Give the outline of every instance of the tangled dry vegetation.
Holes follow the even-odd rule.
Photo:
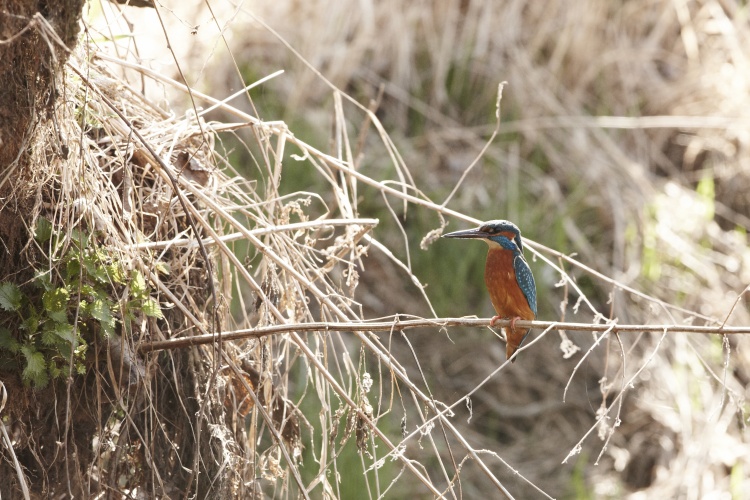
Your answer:
[[[395,323],[413,316],[490,315],[477,269],[458,262],[469,257],[434,241],[449,219],[512,218],[525,231],[540,294],[540,319],[602,323],[749,325],[744,289],[750,281],[747,124],[749,29],[733,2],[560,2],[436,2],[429,6],[376,1],[363,10],[340,10],[312,0],[213,12],[206,6],[186,14],[158,8],[173,39],[199,25],[209,44],[229,43],[231,55],[246,54],[257,73],[289,70],[291,78],[241,84],[276,89],[287,113],[306,115],[318,137],[333,135],[325,148],[303,141],[283,120],[263,121],[250,98],[239,104],[200,93],[129,57],[112,57],[87,38],[67,66],[60,106],[35,148],[40,169],[28,188],[38,194],[24,254],[42,279],[18,288],[28,299],[45,303],[53,343],[38,341],[46,372],[34,364],[23,380],[63,403],[34,423],[19,417],[40,401],[13,399],[22,389],[3,379],[8,396],[3,418],[3,455],[11,463],[56,465],[37,475],[20,471],[0,486],[54,494],[61,491],[208,497],[479,497],[501,493],[517,497],[698,497],[746,491],[750,452],[746,410],[748,353],[745,338],[674,333],[538,332],[514,366],[504,362],[503,345],[486,330],[425,328],[407,333],[369,331],[360,324],[379,315]],[[223,96],[238,71],[199,39],[194,44],[172,44],[176,59],[185,61]],[[247,338],[186,347],[152,342],[247,330]],[[498,80],[507,80],[498,139],[473,162],[492,134]],[[185,113],[157,104],[141,87],[183,97]],[[319,322],[358,325],[347,332],[288,327]],[[384,96],[371,110],[356,103],[379,87]],[[55,463],[56,441],[79,451]],[[68,385],[54,382],[71,367],[82,374]],[[64,340],[74,343],[66,358],[49,354]],[[287,190],[296,175],[310,180],[310,188]],[[28,371],[31,357],[17,345],[18,366]],[[6,329],[26,320],[21,305]],[[331,112],[321,121],[310,102]],[[237,157],[250,164],[235,172]]]
[[[331,87],[305,65],[310,64],[336,86],[364,100],[384,90],[379,111],[419,189],[442,193],[464,180],[448,206],[481,219],[506,217],[518,223],[528,237],[576,258],[562,264],[589,299],[585,303],[571,286],[555,287],[561,276],[551,265],[532,263],[542,295],[541,317],[595,322],[597,315],[635,323],[749,324],[745,288],[750,281],[747,230],[750,226],[747,115],[749,37],[745,7],[739,2],[626,2],[581,1],[534,2],[521,0],[502,2],[367,3],[360,9],[323,8],[319,2],[287,2],[219,15],[219,25],[243,22],[251,26],[232,42],[233,54],[253,54],[253,69],[263,74],[282,67],[293,75],[277,82],[289,110],[324,101]],[[618,340],[606,336],[577,371],[580,357],[595,341],[587,335],[567,333],[581,351],[566,361],[568,342],[539,342],[523,359],[524,369],[505,370],[472,395],[474,418],[464,429],[484,449],[503,450],[503,458],[551,495],[676,496],[699,498],[713,493],[742,491],[748,451],[746,421],[747,344],[743,337],[720,338],[691,335],[622,335]],[[497,347],[473,331],[451,335],[456,350],[436,349],[434,336],[412,336],[417,352],[439,400],[470,393],[502,360]],[[380,233],[393,252],[416,265],[439,314],[491,311],[478,286],[462,279],[468,267],[459,256],[432,245],[426,255],[385,232],[390,217],[381,217]],[[361,299],[375,316],[420,309],[421,294],[376,252],[371,251]],[[494,127],[492,116],[497,81],[507,80],[499,139],[465,178],[464,173]],[[599,407],[610,406],[636,373],[618,418],[613,411],[601,427],[600,444],[592,434],[580,449],[578,440],[595,425]],[[371,143],[369,167],[372,177],[390,178],[390,156]],[[494,462],[490,462],[520,498],[540,494]],[[423,213],[412,208],[409,239],[438,225],[418,222]],[[218,89],[231,69],[197,75]],[[484,477],[463,469],[464,484],[484,485]],[[194,43],[182,53],[203,60],[201,43]],[[527,245],[559,264],[558,255],[531,242]],[[563,461],[571,450],[582,451],[578,465]],[[464,310],[455,310],[456,296],[468,296]],[[442,278],[455,268],[460,281]],[[471,279],[482,283],[477,267]]]

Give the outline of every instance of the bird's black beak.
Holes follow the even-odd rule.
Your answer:
[[[477,228],[473,229],[457,231],[453,232],[442,235],[442,237],[449,238],[474,239],[488,238],[490,235],[486,232],[479,229],[481,228]]]

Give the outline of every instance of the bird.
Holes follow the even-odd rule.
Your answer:
[[[512,222],[505,220],[490,220],[473,229],[457,231],[445,234],[444,238],[480,239],[486,242],[489,246],[485,268],[484,279],[493,306],[497,314],[489,321],[492,327],[499,319],[510,319],[510,325],[506,330],[506,355],[509,360],[527,337],[529,329],[515,327],[517,319],[534,320],[537,314],[537,301],[535,280],[523,252],[523,245],[519,228]]]

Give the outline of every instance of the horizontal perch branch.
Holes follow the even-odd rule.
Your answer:
[[[349,322],[345,323],[323,322],[275,325],[250,329],[237,330],[221,333],[221,341],[229,341],[268,336],[282,333],[316,331],[323,332],[344,331],[399,331],[412,328],[465,326],[472,327],[484,327],[489,326],[490,319],[472,318],[439,318],[366,322]],[[620,325],[615,323],[593,324],[518,320],[515,325],[522,328],[551,329],[575,331],[611,332],[679,332],[703,334],[750,334],[750,326],[740,327],[702,326],[669,324],[657,325]],[[208,344],[219,340],[219,335],[204,334],[190,337],[183,337],[160,341],[146,342],[139,345],[138,349],[141,353]],[[504,327],[509,326],[510,320],[497,320],[494,327]]]

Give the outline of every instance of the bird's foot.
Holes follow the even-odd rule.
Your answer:
[[[513,333],[517,332],[516,331],[516,329],[515,324],[517,320],[522,319],[518,316],[514,317],[510,320],[510,328]]]
[[[510,322],[509,327],[511,331],[511,332],[515,333],[516,331],[516,327],[515,325],[516,321],[522,319],[520,316],[515,316],[517,317],[510,318]],[[497,315],[493,317],[492,317],[490,321],[490,326],[495,326],[495,323],[500,320],[505,319],[509,319],[506,317],[504,317]]]

